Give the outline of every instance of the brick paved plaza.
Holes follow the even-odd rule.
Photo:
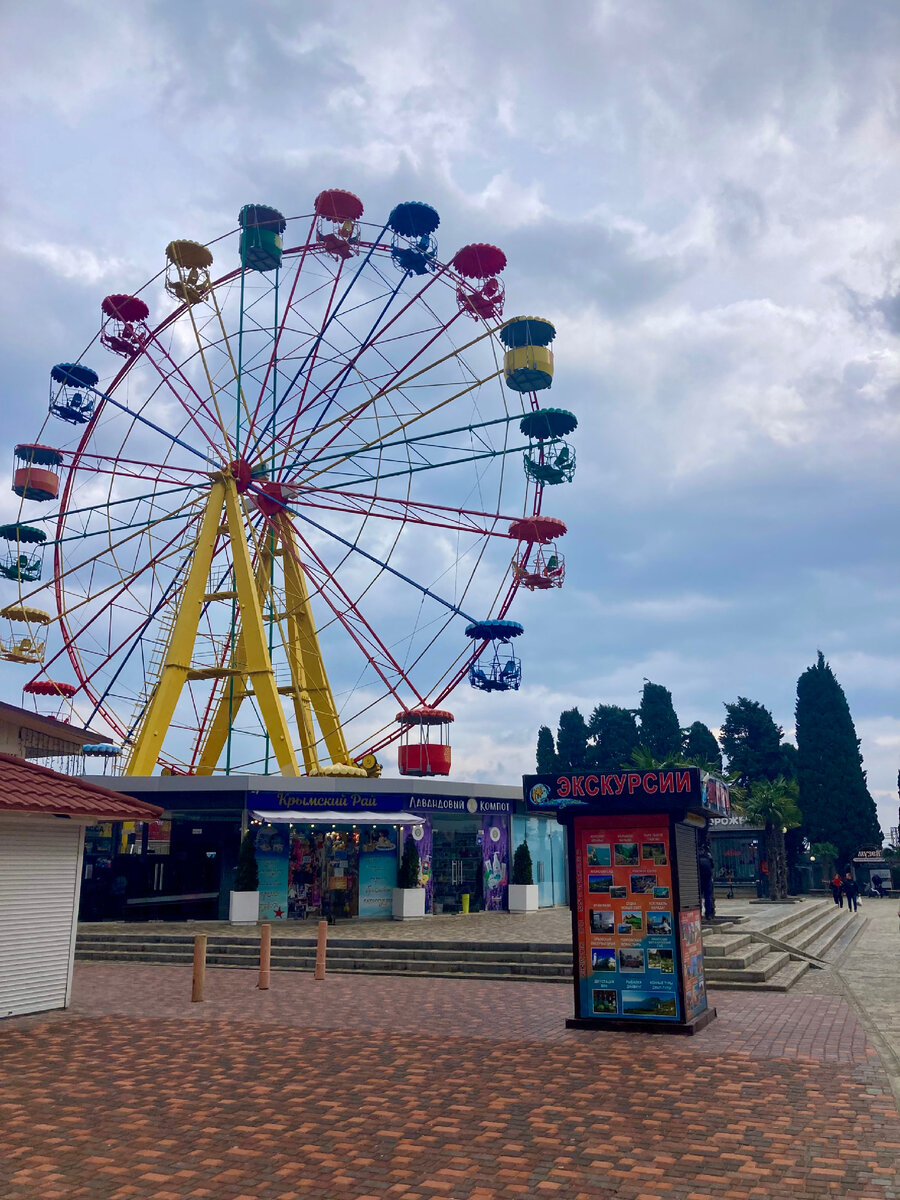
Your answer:
[[[0,1026],[0,1194],[7,1200],[94,1198],[250,1200],[407,1200],[557,1197],[564,1200],[724,1200],[838,1197],[842,1200],[888,1200],[900,1196],[900,1122],[888,1078],[867,1035],[842,994],[717,994],[719,1020],[693,1039],[565,1031],[571,991],[560,985],[330,975],[322,984],[299,973],[274,974],[270,993],[258,993],[254,971],[210,970],[205,1003],[190,1005],[190,971],[182,967],[80,964],[70,1011],[9,1021]]]

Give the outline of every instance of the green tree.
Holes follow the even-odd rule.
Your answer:
[[[760,703],[740,696],[735,703],[725,703],[726,717],[722,727],[722,748],[728,760],[729,771],[737,774],[740,785],[748,789],[755,781],[773,780],[783,773],[785,759],[781,742],[783,731],[775,722],[770,712]]]
[[[552,732],[549,727],[542,725],[539,729],[538,733],[536,751],[536,768],[538,774],[551,774],[557,770],[555,745]]]
[[[814,872],[814,879],[817,874],[822,883],[826,883],[832,878],[837,865],[839,850],[832,842],[822,841],[812,843],[810,847],[810,857],[816,861],[819,868],[818,872]]]
[[[870,845],[880,847],[883,839],[874,802],[868,790],[854,725],[845,694],[820,650],[816,662],[798,678],[796,710],[797,768],[800,807],[803,815],[804,832],[811,841],[830,841],[838,847],[840,864],[846,866],[860,847]]]
[[[619,771],[623,762],[627,761],[640,742],[640,738],[634,713],[618,706],[598,704],[592,712],[587,726],[592,742],[591,751],[592,767],[601,773],[613,773]]]
[[[682,732],[673,706],[671,692],[663,686],[648,681],[644,684],[639,712],[640,722],[640,743],[653,757],[662,762],[668,761],[672,756],[680,755],[682,747]]]
[[[683,745],[683,754],[685,759],[715,767],[719,773],[722,769],[722,754],[718,742],[709,727],[700,721],[695,721],[689,728],[685,737]]]
[[[749,819],[763,824],[765,831],[766,853],[769,877],[769,893],[771,899],[784,899],[787,895],[787,866],[785,846],[785,834],[789,829],[797,827],[801,821],[801,813],[797,803],[798,788],[797,783],[779,776],[772,780],[760,779],[752,784],[746,797],[741,804],[741,811]]]
[[[240,847],[234,885],[234,891],[258,891],[259,883],[258,868],[255,851],[255,834],[252,828],[248,828],[243,837]]]
[[[574,771],[584,769],[588,764],[588,729],[583,717],[577,707],[561,712],[556,740],[557,756],[557,769],[561,771]]]
[[[420,886],[420,858],[417,843],[410,832],[406,837],[398,872],[397,887],[403,889],[412,889]]]
[[[529,848],[524,840],[515,850],[514,855],[511,882],[515,885],[533,885],[533,866]]]

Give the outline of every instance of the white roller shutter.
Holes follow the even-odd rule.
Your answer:
[[[75,821],[57,818],[4,816],[0,818],[0,1018],[63,1007],[68,1004],[79,891],[84,826]]]

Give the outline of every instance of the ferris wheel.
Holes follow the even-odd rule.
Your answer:
[[[48,413],[36,441],[14,447],[13,489],[22,500],[18,520],[0,528],[1,572],[20,593],[1,609],[0,657],[35,668],[23,690],[107,732],[127,774],[267,772],[359,775],[379,773],[377,751],[400,738],[400,771],[415,774],[448,774],[450,712],[439,706],[462,680],[487,693],[518,689],[522,670],[513,642],[523,629],[508,616],[518,588],[549,591],[562,585],[566,567],[557,545],[566,525],[542,511],[545,491],[574,477],[573,414],[539,403],[553,379],[552,323],[537,317],[504,318],[503,251],[486,244],[468,244],[443,263],[437,254],[438,213],[421,201],[397,204],[383,223],[365,223],[360,199],[333,188],[316,196],[313,214],[291,218],[264,204],[245,204],[236,230],[206,244],[183,239],[168,244],[162,271],[136,292],[103,298],[99,333],[76,361],[53,365]]]

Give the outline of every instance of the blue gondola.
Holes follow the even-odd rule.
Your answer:
[[[474,688],[488,692],[518,690],[521,683],[521,662],[514,652],[512,640],[524,632],[522,625],[517,622],[498,619],[490,619],[470,624],[465,631],[466,636],[474,640],[488,643],[482,652],[471,664],[469,670],[469,682]]]
[[[391,258],[400,270],[417,275],[423,275],[434,268],[437,250],[437,243],[433,235],[440,222],[439,215],[433,207],[423,202],[410,201],[396,205],[389,215],[388,226],[392,232]]]
[[[91,420],[94,410],[94,399],[89,390],[96,387],[99,377],[92,369],[81,364],[61,363],[52,367],[49,412],[70,424],[86,424]]]

